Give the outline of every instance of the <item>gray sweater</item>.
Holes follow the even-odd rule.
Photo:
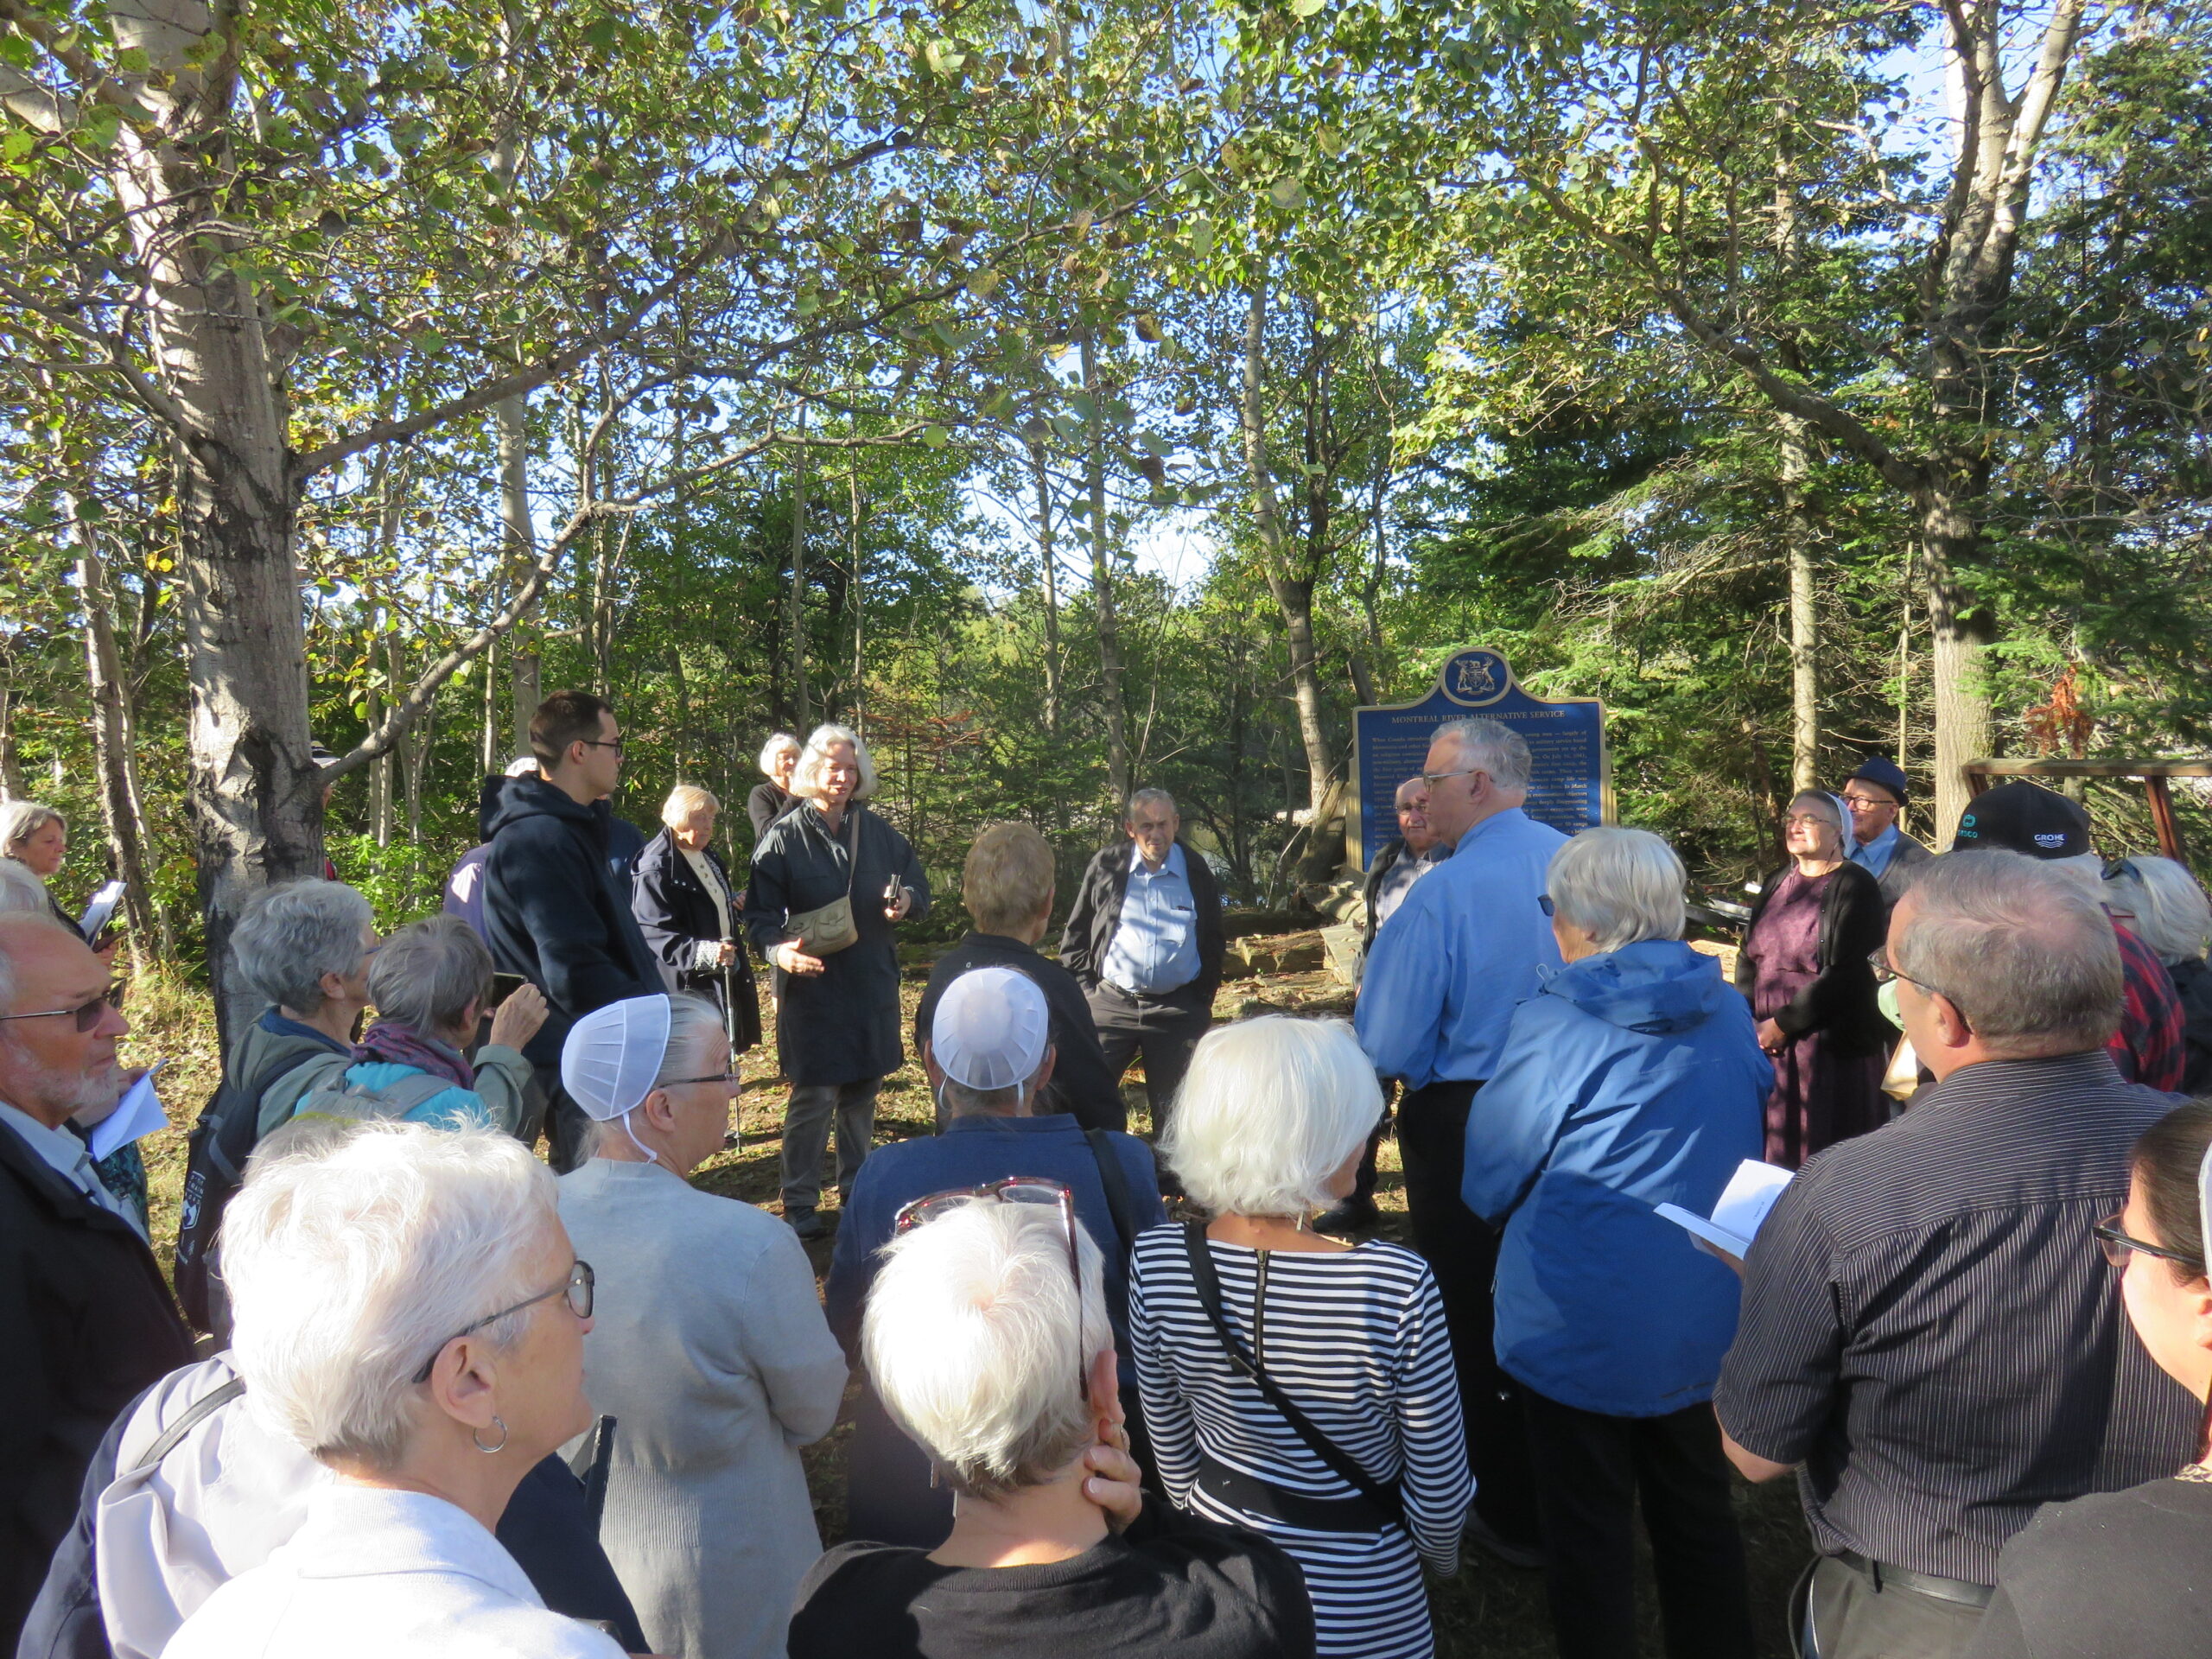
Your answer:
[[[783,1654],[793,1595],[821,1550],[798,1448],[824,1435],[836,1421],[847,1369],[823,1318],[805,1250],[785,1225],[754,1206],[700,1192],[664,1167],[595,1158],[559,1181],[559,1211],[579,1257],[592,1263],[598,1281],[594,1328],[585,1344],[585,1384],[594,1411],[619,1419],[601,1538],[656,1652],[693,1659],[768,1659]]]

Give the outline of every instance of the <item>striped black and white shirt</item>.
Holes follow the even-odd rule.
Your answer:
[[[1393,1524],[1378,1533],[1313,1532],[1235,1508],[1198,1484],[1200,1455],[1282,1489],[1319,1499],[1355,1497],[1250,1383],[1233,1371],[1195,1292],[1182,1229],[1173,1224],[1144,1231],[1133,1252],[1130,1338],[1157,1469],[1170,1497],[1186,1510],[1267,1533],[1301,1565],[1313,1605],[1319,1653],[1376,1659],[1424,1659],[1434,1650],[1421,1563],[1451,1573],[1472,1489],[1465,1452],[1461,1410],[1441,1302],[1427,1264],[1408,1249],[1376,1242],[1342,1253],[1268,1252],[1210,1241],[1229,1325],[1246,1350],[1327,1436],[1380,1483],[1399,1482],[1411,1537]]]
[[[1797,1465],[1808,1520],[1823,1553],[1853,1550],[1897,1567],[1993,1585],[1999,1548],[2044,1504],[2171,1475],[2193,1452],[2196,1406],[2157,1368],[2126,1327],[2115,1281],[2091,1230],[2125,1205],[2133,1141],[2178,1099],[2122,1080],[2105,1052],[2069,1056],[1972,1064],[1923,1091],[1902,1118],[1815,1155],[1782,1195],[1748,1254],[1738,1332],[1713,1400],[1723,1428],[1748,1452],[1776,1462]]]

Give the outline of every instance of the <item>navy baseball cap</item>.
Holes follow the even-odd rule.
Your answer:
[[[2080,804],[2026,779],[2018,779],[1987,791],[1970,802],[1960,819],[1951,850],[1956,852],[1993,848],[2015,851],[2039,859],[2052,860],[2078,856],[2092,852],[2090,820]]]
[[[1889,792],[1902,805],[1909,798],[1909,784],[1906,773],[1897,763],[1887,757],[1879,753],[1869,755],[1847,781],[1861,781],[1873,785]]]

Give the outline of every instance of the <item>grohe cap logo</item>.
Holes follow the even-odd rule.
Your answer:
[[[2064,832],[2037,832],[2032,837],[2038,847],[2051,849],[2063,848],[2068,838]]]

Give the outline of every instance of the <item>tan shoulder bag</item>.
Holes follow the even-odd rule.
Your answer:
[[[858,942],[859,936],[852,908],[853,883],[856,880],[860,834],[857,806],[848,806],[848,817],[852,827],[852,843],[849,852],[849,875],[847,893],[827,905],[787,916],[787,943],[797,945],[804,954],[820,958],[842,951]]]

